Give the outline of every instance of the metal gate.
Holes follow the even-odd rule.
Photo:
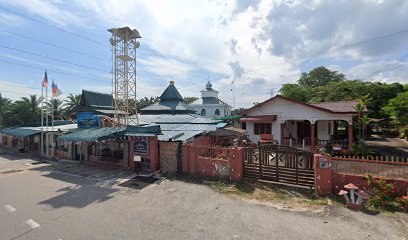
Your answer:
[[[244,176],[246,177],[266,180],[287,183],[305,186],[314,187],[314,159],[313,152],[311,152],[300,149],[287,146],[278,145],[274,145],[262,145],[258,147],[248,148],[244,150]]]

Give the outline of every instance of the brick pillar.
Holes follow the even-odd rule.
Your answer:
[[[332,192],[332,184],[333,186],[332,179],[332,171],[331,167],[332,161],[330,156],[328,155],[315,154],[314,156],[315,172],[315,193],[318,194],[331,194]]]
[[[230,171],[229,176],[230,174],[230,180],[238,180],[242,179],[243,175],[244,159],[244,149],[239,148],[237,149],[231,149],[230,156]]]
[[[311,124],[310,125],[311,129],[310,133],[311,131],[311,148],[314,149],[315,145],[315,124],[313,123]]]
[[[281,135],[280,144],[283,145],[284,143],[284,123],[281,123]]]
[[[159,159],[158,146],[158,142],[157,137],[152,137],[149,139],[150,155],[150,171],[153,172],[159,170]]]
[[[349,147],[351,148],[353,141],[353,126],[352,124],[348,124],[348,135]]]
[[[135,171],[134,153],[134,141],[135,140],[131,139],[129,141],[129,157],[128,162],[129,160],[128,164],[131,171]]]

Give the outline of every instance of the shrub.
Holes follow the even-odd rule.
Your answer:
[[[368,156],[373,154],[373,152],[369,149],[368,145],[363,142],[353,143],[351,150],[353,154],[353,155],[358,156]]]
[[[366,205],[373,207],[377,209],[383,209],[391,211],[408,210],[408,196],[397,197],[395,186],[394,184],[386,183],[385,179],[380,177],[381,178],[375,179],[371,174],[367,174],[366,177],[368,183],[371,188],[372,196],[367,200]]]

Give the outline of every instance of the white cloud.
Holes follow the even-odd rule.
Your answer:
[[[42,18],[44,18],[57,24],[58,25],[63,27],[71,25],[78,25],[86,23],[85,16],[79,16],[67,10],[64,10],[65,3],[58,0],[49,0],[45,1],[41,0],[21,0],[17,1],[4,1],[3,3],[16,7],[22,8],[28,12],[35,14]]]
[[[175,1],[89,0],[77,0],[73,2],[32,0],[7,1],[12,5],[47,19],[59,25],[91,23],[93,27],[107,27],[128,26],[138,29],[142,36],[139,61],[143,69],[151,74],[140,75],[143,81],[151,76],[157,78],[164,77],[159,86],[153,82],[146,82],[146,90],[143,94],[158,95],[163,91],[169,77],[174,77],[186,96],[199,95],[197,89],[208,75],[222,97],[231,101],[231,82],[235,74],[236,78],[235,84],[236,96],[245,96],[247,103],[258,102],[268,97],[267,88],[279,88],[280,84],[296,81],[300,74],[300,68],[307,64],[312,69],[316,63],[323,65],[334,64],[350,78],[362,78],[387,63],[385,59],[389,59],[406,51],[407,33],[399,34],[391,37],[338,49],[337,47],[405,29],[408,21],[408,2],[403,0],[389,1],[314,1],[306,3],[298,0],[288,1],[259,0],[255,1],[247,0],[223,1],[218,0],[198,1],[179,0]],[[405,81],[408,71],[405,63],[400,63],[398,67],[374,76],[373,79],[384,81]],[[202,79],[191,77],[195,74],[202,74]],[[143,60],[148,58],[163,65]],[[154,58],[151,54],[150,50],[156,53]]]

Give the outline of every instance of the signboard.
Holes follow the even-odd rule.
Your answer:
[[[325,168],[325,169],[329,168],[329,163],[327,159],[328,158],[320,157],[319,160],[319,168]]]
[[[95,115],[91,112],[78,112],[77,119],[78,128],[95,128],[99,127],[99,117]]]
[[[148,155],[149,153],[148,140],[146,139],[136,139],[134,143],[134,154],[137,155]]]

